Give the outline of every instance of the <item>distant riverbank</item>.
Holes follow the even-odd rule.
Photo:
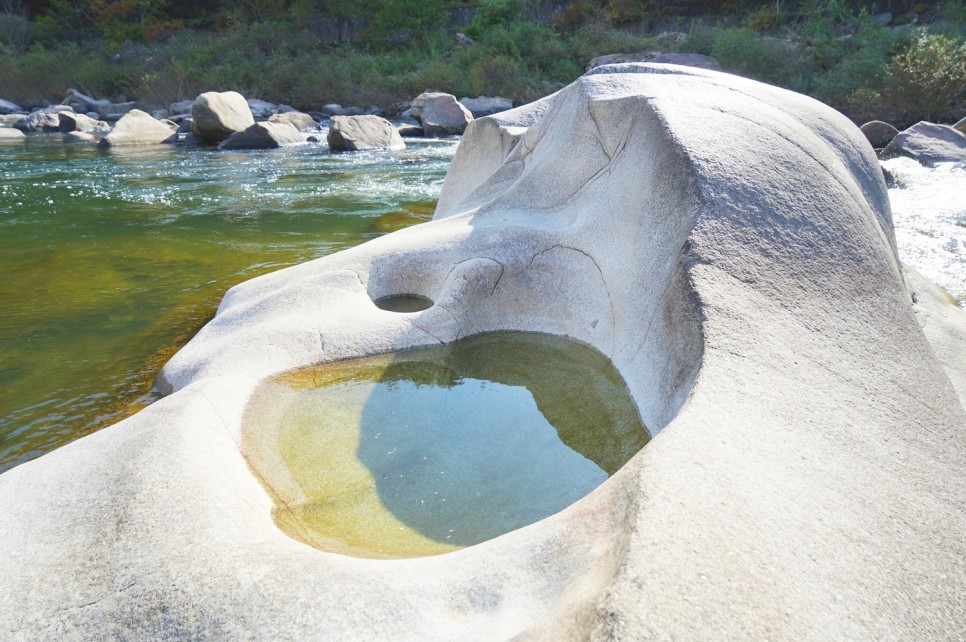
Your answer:
[[[378,11],[342,45],[325,41],[316,25],[330,3],[278,3],[283,8],[257,16],[239,12],[200,25],[160,13],[99,24],[79,14],[59,23],[44,15],[0,13],[0,97],[31,107],[60,101],[68,87],[120,102],[134,100],[147,112],[210,90],[236,90],[245,95],[312,111],[327,103],[379,108],[386,114],[398,113],[412,98],[429,87],[460,96],[506,96],[519,105],[550,93],[581,75],[592,58],[613,53],[666,52],[700,53],[717,59],[722,69],[811,95],[835,107],[858,123],[878,118],[901,128],[919,120],[953,123],[966,115],[966,15],[961,0],[915,5],[921,12],[877,13],[852,9],[844,0],[747,4],[749,10],[730,16],[668,16],[654,21],[633,13],[610,13],[574,2],[548,20],[540,2],[487,0],[474,7],[468,25],[445,25],[445,15],[426,10],[406,22]]]

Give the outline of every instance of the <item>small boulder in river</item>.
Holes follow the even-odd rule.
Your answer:
[[[252,115],[255,120],[266,120],[274,113],[278,107],[276,104],[258,99],[248,99],[247,103]]]
[[[0,99],[0,114],[4,114],[3,115],[16,113],[24,111],[22,107],[8,100]]]
[[[119,119],[112,130],[102,140],[100,144],[106,147],[136,145],[150,145],[176,141],[175,131],[149,114],[135,108]]]
[[[423,137],[424,133],[423,128],[417,125],[400,125],[397,129],[401,137]]]
[[[921,121],[900,133],[890,142],[882,152],[884,156],[903,155],[911,157],[923,163],[928,164],[940,162],[953,162],[966,161],[966,135],[950,126]]]
[[[276,113],[269,117],[268,122],[275,123],[282,123],[291,125],[300,131],[310,131],[318,129],[318,125],[314,119],[309,115],[305,113],[297,111],[290,111],[292,112]]]
[[[861,131],[869,141],[873,148],[878,149],[886,147],[895,137],[899,132],[895,127],[888,123],[881,121],[875,120],[863,124],[860,128]]]
[[[474,118],[478,118],[509,110],[513,108],[513,103],[512,99],[501,97],[480,96],[476,98],[463,97],[458,101],[471,112]]]
[[[305,143],[305,139],[293,125],[287,123],[267,122],[254,123],[244,131],[235,133],[218,145],[219,150],[271,149]]]
[[[191,113],[193,120],[193,132],[203,139],[213,142],[221,142],[234,133],[244,131],[255,122],[252,112],[245,98],[237,92],[207,92],[198,96],[191,108]]]
[[[47,109],[43,109],[32,113],[17,121],[13,126],[24,132],[58,132],[60,127],[59,112]]]
[[[99,143],[100,139],[92,133],[84,131],[72,131],[65,133],[63,139],[65,143],[95,144]]]
[[[468,124],[474,120],[472,113],[464,106],[456,100],[455,96],[440,92],[424,92],[412,101],[411,109],[413,118],[419,121],[427,137],[441,137],[449,135],[461,135],[465,130]]]
[[[0,128],[0,143],[17,142],[25,141],[26,137],[24,133],[18,129],[6,128]]]
[[[171,115],[183,115],[191,113],[191,108],[194,101],[192,100],[184,100],[176,102],[170,104],[168,110]]]
[[[62,112],[58,114],[59,120],[59,131],[64,133],[75,132],[107,131],[111,128],[106,122],[94,119],[84,114],[68,112]]]
[[[331,151],[361,151],[375,149],[401,150],[405,148],[405,144],[394,126],[387,120],[377,116],[366,115],[362,116],[333,116],[330,120],[330,128],[327,139]]]

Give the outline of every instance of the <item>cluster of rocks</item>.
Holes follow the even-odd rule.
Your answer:
[[[901,132],[891,124],[875,120],[863,124],[860,129],[874,149],[879,153],[880,157],[887,158],[901,155],[911,157],[925,164],[966,161],[966,117],[951,125],[947,125],[921,121]]]
[[[337,104],[326,104],[318,111],[302,112],[290,106],[257,99],[248,99],[236,92],[206,92],[194,99],[172,103],[167,110],[156,110],[150,113],[136,108],[134,103],[114,103],[89,97],[71,88],[62,103],[28,111],[9,101],[0,100],[0,142],[24,141],[26,132],[63,133],[65,142],[98,144],[105,147],[164,144],[207,146],[215,145],[222,150],[269,149],[320,141],[324,122],[329,124],[327,141],[332,151],[353,151],[377,149],[399,150],[405,148],[403,137],[444,137],[461,135],[473,119],[513,108],[510,99],[483,96],[458,100],[453,95],[432,91],[425,92],[412,101],[401,115],[415,120],[417,124],[397,127],[383,117],[378,108],[343,107]]]

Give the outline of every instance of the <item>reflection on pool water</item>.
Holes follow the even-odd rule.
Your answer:
[[[259,386],[247,409],[243,429],[243,453],[275,499],[275,521],[289,535],[321,550],[369,558],[400,558],[441,554],[488,540],[556,513],[595,489],[645,445],[649,437],[623,380],[606,357],[584,344],[545,334],[505,332],[472,337],[451,344],[336,363],[284,374]]]

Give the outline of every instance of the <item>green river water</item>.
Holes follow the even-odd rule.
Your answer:
[[[331,155],[324,144],[264,152],[231,153],[163,147],[115,151],[62,143],[59,136],[31,136],[25,144],[0,146],[0,457],[0,473],[132,414],[157,398],[151,387],[158,368],[210,318],[225,291],[236,283],[273,270],[341,250],[402,227],[429,219],[456,145],[453,141],[411,142],[405,151]]]

